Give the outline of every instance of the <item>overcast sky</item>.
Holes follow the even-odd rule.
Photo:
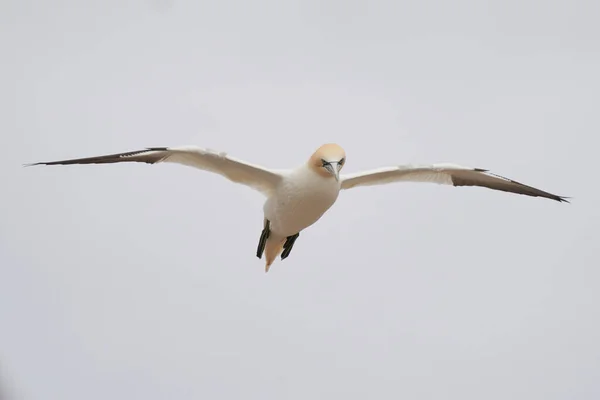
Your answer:
[[[0,3],[1,70],[0,251],[0,372],[6,390],[25,400],[186,399],[596,399],[600,397],[600,219],[597,168],[600,122],[600,2],[590,0],[404,1],[246,1],[122,0],[84,1],[4,0]],[[346,172],[402,163],[452,162],[483,168],[574,200],[569,204],[487,190],[410,183],[355,189],[342,193],[337,204],[316,224],[303,232],[288,260],[277,260],[267,275],[255,252],[262,227],[262,195],[216,175],[176,165],[119,164],[115,165],[21,168],[23,163],[106,154],[148,147],[193,144],[226,151],[238,158],[276,168],[297,167],[324,142],[337,142],[347,150]]]

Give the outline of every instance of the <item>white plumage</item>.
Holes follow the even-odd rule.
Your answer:
[[[338,144],[325,144],[315,151],[306,164],[294,169],[271,169],[234,158],[224,153],[193,146],[150,148],[142,150],[94,157],[30,164],[41,165],[97,164],[127,162],[143,162],[151,164],[166,162],[176,163],[219,174],[234,182],[243,184],[262,193],[266,198],[263,209],[264,217],[264,227],[257,250],[257,255],[260,259],[265,254],[267,272],[276,257],[280,254],[282,259],[288,257],[300,232],[315,223],[336,201],[341,190],[362,186],[380,185],[396,182],[426,182],[457,186],[479,186],[502,191],[537,197],[542,197],[561,202],[567,202],[566,198],[549,193],[491,173],[485,169],[465,167],[453,164],[405,165],[381,168],[350,174],[339,174],[347,159],[344,151]]]

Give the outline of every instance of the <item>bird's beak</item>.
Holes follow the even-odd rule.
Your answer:
[[[340,165],[337,163],[332,163],[334,162],[327,164],[326,163],[325,167],[329,173],[331,173],[338,182],[339,180],[339,175]]]

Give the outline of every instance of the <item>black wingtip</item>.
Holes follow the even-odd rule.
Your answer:
[[[571,197],[564,196],[560,196],[549,193],[545,193],[545,195],[541,196],[546,198],[560,202],[570,203],[570,201],[566,199],[571,199]],[[473,172],[474,171],[482,173],[487,173],[495,176],[509,181],[517,184],[522,185],[521,183],[511,179],[502,176],[497,174],[491,173],[490,170],[481,168],[473,168]]]

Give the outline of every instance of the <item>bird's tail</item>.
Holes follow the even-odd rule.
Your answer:
[[[272,236],[267,239],[265,250],[265,257],[266,259],[265,272],[268,272],[271,265],[279,254],[283,251],[283,245],[285,241],[285,238],[275,237],[277,236]]]

